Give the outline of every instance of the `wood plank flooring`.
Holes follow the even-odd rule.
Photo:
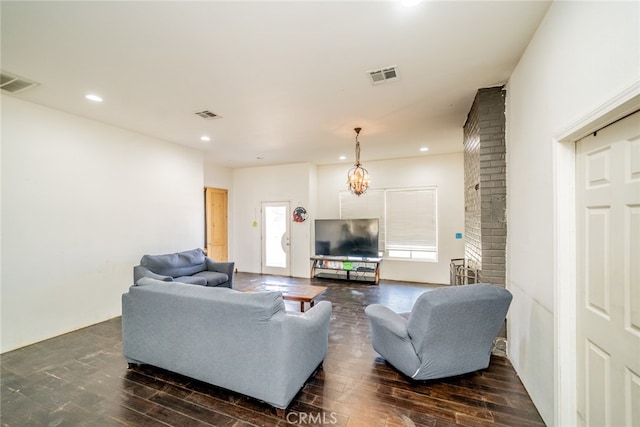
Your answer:
[[[128,369],[121,351],[121,321],[117,318],[1,355],[1,426],[237,426],[331,425],[352,427],[401,426],[536,426],[545,425],[507,359],[494,356],[487,370],[438,381],[412,382],[397,372],[372,350],[370,343],[369,325],[363,310],[370,303],[382,303],[397,311],[409,311],[417,296],[432,287],[425,285],[385,281],[378,285],[321,279],[301,279],[238,273],[234,282],[238,288],[259,282],[314,284],[328,286],[327,292],[318,299],[333,302],[328,354],[321,369],[307,383],[283,417],[277,417],[274,409],[259,401],[188,378],[149,366]],[[297,303],[287,303],[287,310],[300,310]]]

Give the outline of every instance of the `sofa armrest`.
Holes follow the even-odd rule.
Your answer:
[[[407,318],[393,311],[384,305],[376,304],[372,304],[365,308],[365,313],[369,319],[372,329],[384,328],[399,338],[404,339],[410,339],[407,329]]]
[[[295,312],[287,312],[286,315],[284,336],[289,348],[284,348],[286,357],[293,356],[291,360],[283,366],[287,369],[286,365],[296,364],[298,360],[316,360],[314,368],[322,362],[328,350],[328,335],[329,327],[332,311],[332,304],[328,301],[321,301],[303,313]]]
[[[301,325],[295,327],[305,328],[305,333],[309,333],[310,330],[321,329],[325,326],[328,326],[332,312],[332,304],[328,301],[320,301],[309,309],[304,312],[287,312],[288,315],[295,319],[292,324]]]
[[[392,365],[411,378],[417,373],[420,366],[420,360],[413,346],[412,341],[407,329],[408,318],[396,313],[382,305],[374,304],[366,307],[365,312],[369,320],[371,329],[371,340],[374,350],[378,353]]]
[[[233,288],[233,276],[234,272],[235,264],[234,262],[225,262],[215,261],[207,256],[206,261],[206,268],[210,271],[214,271],[226,274],[229,278],[228,283],[228,288]]]
[[[142,265],[134,266],[134,284],[140,279],[144,277],[149,277],[158,280],[165,281],[173,281],[173,278],[170,276],[160,275],[153,272],[145,267],[141,266]]]
[[[292,396],[301,389],[307,379],[318,367],[322,363],[328,352],[328,342],[329,328],[332,312],[332,304],[328,301],[320,301],[303,313],[295,312],[282,313],[282,328],[278,330],[274,339],[277,363],[272,363],[269,368],[273,370],[272,377],[277,389],[288,389]]]

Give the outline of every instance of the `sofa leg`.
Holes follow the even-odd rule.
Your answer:
[[[128,363],[128,369],[133,369],[139,366],[139,364],[135,363]]]
[[[276,412],[276,415],[280,418],[284,418],[286,413],[286,409],[280,408],[275,408]]]

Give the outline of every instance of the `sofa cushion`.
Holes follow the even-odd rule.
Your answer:
[[[190,276],[182,276],[169,281],[164,280],[160,280],[149,277],[143,277],[138,280],[134,285],[141,286],[145,286],[154,284],[171,283],[177,283],[195,285],[207,286],[206,278],[202,277]]]
[[[202,249],[198,248],[193,250],[169,254],[157,255],[144,255],[141,260],[140,264],[155,273],[172,277],[189,276],[202,271],[206,269],[206,258]]]
[[[174,281],[189,284],[196,285],[207,286],[207,282],[206,278],[193,275],[195,276],[182,276],[174,278]]]
[[[206,286],[217,286],[221,284],[225,283],[229,280],[229,276],[223,273],[211,271],[203,271],[195,274],[193,277],[204,278]]]
[[[168,282],[148,277],[143,277],[139,279],[138,279],[135,284],[134,286],[145,286],[157,284],[165,284]]]

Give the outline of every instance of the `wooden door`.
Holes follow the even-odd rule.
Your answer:
[[[577,303],[576,307],[577,365],[577,419],[580,426],[640,426],[640,112],[579,141],[576,148],[577,244]]]
[[[206,188],[205,193],[206,238],[206,243],[207,253],[209,257],[217,261],[228,261],[228,216],[227,212],[228,206],[228,193],[226,189]]]

